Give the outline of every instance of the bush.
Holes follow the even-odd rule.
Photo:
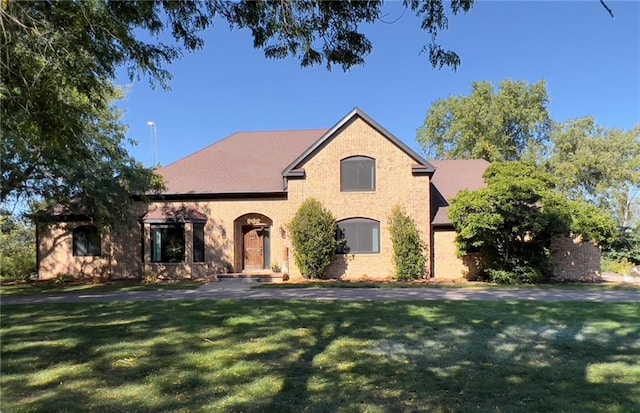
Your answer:
[[[322,277],[334,258],[336,249],[343,241],[336,240],[338,225],[332,213],[323,207],[319,200],[309,198],[302,204],[287,227],[291,235],[295,262],[304,277],[312,279]]]
[[[396,270],[395,275],[398,280],[412,280],[421,278],[425,275],[426,265],[426,258],[424,254],[425,246],[420,238],[420,234],[414,221],[401,207],[397,206],[393,210],[389,219],[391,236],[393,247],[393,258]]]
[[[611,261],[620,263],[624,261],[633,264],[640,265],[640,225],[633,231],[629,228],[622,228],[618,230],[611,245],[606,246],[603,257]]]
[[[18,218],[5,210],[0,210],[0,280],[4,281],[17,280],[23,280],[27,279],[36,272],[35,230],[32,225],[25,221]]]
[[[602,270],[605,272],[610,272],[622,275],[626,275],[630,274],[633,267],[634,267],[634,263],[628,261],[626,257],[618,261],[609,259],[602,259]]]
[[[548,281],[548,276],[537,268],[530,266],[517,266],[511,271],[499,269],[486,269],[485,271],[489,281],[501,284],[536,284]]]

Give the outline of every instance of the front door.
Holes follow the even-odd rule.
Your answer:
[[[243,226],[243,244],[244,266],[244,270],[249,270],[264,269],[264,228],[261,227]]]

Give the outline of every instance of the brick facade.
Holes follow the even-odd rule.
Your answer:
[[[601,251],[599,247],[589,242],[581,242],[579,239],[566,237],[559,237],[552,240],[551,250],[554,275],[554,279],[558,281],[595,281],[601,278]]]
[[[316,198],[339,220],[362,218],[379,222],[379,252],[339,255],[329,269],[327,276],[349,280],[372,279],[384,280],[392,278],[394,270],[388,220],[394,207],[402,206],[416,223],[426,248],[428,274],[440,279],[475,278],[479,269],[479,261],[473,254],[459,259],[456,255],[455,233],[451,228],[431,227],[436,208],[432,212],[432,181],[433,167],[359,110],[355,110],[324,135],[282,171],[282,191],[278,192],[252,193],[250,197],[226,193],[194,197],[184,194],[171,194],[174,201],[156,200],[149,204],[137,203],[133,208],[130,223],[103,235],[101,257],[77,257],[73,255],[73,229],[88,222],[65,222],[49,225],[38,225],[38,270],[40,279],[48,279],[65,274],[81,277],[96,277],[110,279],[148,277],[169,278],[201,278],[227,272],[240,272],[244,270],[244,227],[260,226],[264,242],[262,252],[263,268],[247,272],[268,273],[275,262],[293,278],[303,277],[295,264],[294,252],[286,226],[305,199]],[[557,272],[562,279],[587,279],[599,273],[599,256],[593,248],[558,242],[555,249],[557,256]],[[173,263],[152,263],[152,226],[165,221],[179,222],[184,228],[184,261]],[[341,161],[351,157],[366,157],[375,160],[375,189],[370,191],[341,192]],[[442,191],[452,197],[456,191],[447,186],[447,177],[457,173],[457,178],[449,181],[456,183],[470,173],[456,165],[442,164],[442,172],[437,178],[443,182]],[[205,262],[194,262],[193,250],[194,225],[196,221],[204,224]],[[476,168],[472,174],[476,179],[486,166],[475,161]],[[187,169],[180,182],[184,185],[193,169]]]

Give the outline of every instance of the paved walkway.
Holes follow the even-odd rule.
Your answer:
[[[78,303],[129,301],[188,300],[253,299],[286,300],[361,300],[365,301],[380,300],[452,300],[525,301],[576,301],[599,302],[635,302],[640,304],[640,290],[554,289],[537,289],[533,288],[511,289],[492,288],[488,289],[436,288],[313,288],[278,289],[265,288],[251,289],[252,284],[245,282],[223,281],[204,285],[195,290],[148,291],[45,295],[14,297],[5,297],[0,299],[0,304],[6,305],[11,304]]]

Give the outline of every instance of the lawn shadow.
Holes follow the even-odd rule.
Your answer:
[[[118,411],[309,411],[546,411],[633,411],[640,400],[640,355],[640,307],[636,304],[455,302],[361,302],[179,301],[172,302],[13,306],[2,306],[2,370],[3,404],[7,410],[49,411],[53,410]]]

